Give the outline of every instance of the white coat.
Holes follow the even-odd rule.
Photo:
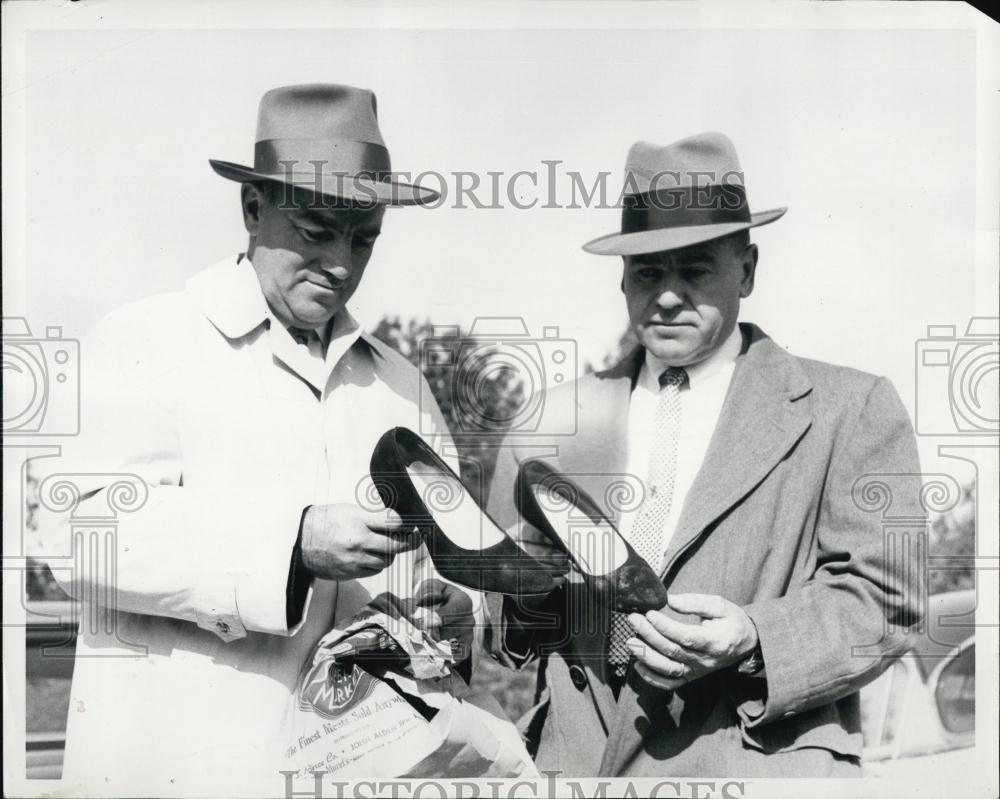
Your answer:
[[[272,323],[251,263],[231,258],[188,280],[184,291],[157,296],[121,308],[101,321],[81,346],[81,435],[65,444],[62,456],[42,460],[40,529],[46,557],[62,587],[84,603],[68,721],[64,784],[67,795],[284,795],[285,782],[270,763],[280,748],[273,745],[303,661],[320,635],[354,615],[373,596],[388,589],[404,596],[433,570],[424,548],[399,557],[383,574],[351,582],[313,581],[304,620],[291,631],[286,625],[286,589],[290,560],[304,506],[346,501],[374,507],[368,477],[370,454],[381,433],[398,424],[421,432],[438,451],[448,444],[447,430],[421,376],[401,355],[361,331],[347,313],[338,314],[324,365],[307,354],[280,324]],[[114,538],[94,537],[86,519],[115,517]],[[69,482],[83,499],[74,504],[58,486]]]

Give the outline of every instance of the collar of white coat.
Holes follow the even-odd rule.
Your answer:
[[[688,377],[689,388],[693,389],[719,373],[725,367],[734,363],[742,348],[742,336],[739,326],[735,325],[733,330],[721,346],[703,361],[684,367]],[[655,393],[659,391],[659,376],[670,366],[656,357],[647,349],[645,353],[645,361],[639,381],[646,389]]]
[[[254,331],[273,316],[262,292],[258,278],[250,261],[242,253],[235,258],[229,257],[194,276],[185,283],[186,289],[195,299],[204,314],[223,335],[230,339],[239,339]],[[361,329],[359,324],[345,307],[336,315],[330,332],[328,346],[344,353],[357,341],[362,340],[376,353],[382,356],[381,347]]]

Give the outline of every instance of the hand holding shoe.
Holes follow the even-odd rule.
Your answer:
[[[303,518],[301,548],[303,565],[314,575],[323,579],[346,580],[371,576],[388,568],[397,554],[416,548],[421,542],[419,534],[403,524],[398,514],[390,510],[375,512],[366,511],[353,504],[329,504],[312,506],[307,509]]]

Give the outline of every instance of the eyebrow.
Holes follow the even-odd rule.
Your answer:
[[[708,248],[698,248],[700,249],[687,253],[680,254],[677,258],[677,261],[681,263],[689,263],[701,260],[711,260],[715,254],[715,250]]]
[[[675,256],[675,260],[681,264],[686,264],[700,260],[711,260],[715,254],[715,249],[708,246],[704,246],[685,252],[683,252]],[[633,263],[639,265],[662,264],[663,258],[657,253],[644,253],[633,256]]]
[[[326,230],[331,230],[338,232],[343,229],[344,225],[337,221],[339,217],[333,216],[329,217],[323,216],[316,212],[307,209],[303,209],[300,214],[292,214],[293,221],[305,221],[316,225]],[[374,217],[361,220],[357,227],[357,231],[365,233],[372,233],[376,234],[380,233],[381,226]]]

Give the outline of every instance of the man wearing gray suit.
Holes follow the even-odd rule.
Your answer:
[[[859,776],[861,748],[859,690],[907,649],[910,629],[920,620],[921,581],[910,550],[882,532],[881,519],[855,500],[868,475],[892,475],[894,515],[921,517],[919,465],[912,425],[895,391],[885,378],[790,355],[755,325],[738,323],[740,301],[752,292],[759,251],[747,231],[780,218],[785,209],[751,214],[734,146],[722,134],[703,134],[663,147],[638,142],[628,156],[621,231],[586,244],[588,252],[624,257],[623,290],[639,346],[615,367],[554,391],[576,391],[578,434],[566,438],[510,440],[500,453],[489,508],[501,524],[519,529],[523,544],[538,557],[560,558],[542,534],[518,520],[511,497],[519,462],[542,456],[585,489],[663,580],[670,598],[662,610],[624,616],[599,605],[574,574],[544,598],[504,599],[496,611],[494,655],[514,668],[539,658],[538,702],[522,722],[539,767],[569,776]],[[630,474],[643,481],[642,501],[633,508],[614,507],[615,483]]]

